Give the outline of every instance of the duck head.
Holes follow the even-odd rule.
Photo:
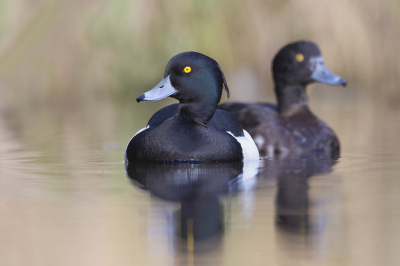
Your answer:
[[[346,86],[346,81],[342,78],[332,73],[326,68],[322,55],[319,48],[315,43],[307,41],[301,41],[289,44],[282,48],[276,55],[273,61],[272,69],[275,82],[280,83],[284,83],[288,85],[297,84],[306,85],[313,82],[318,82],[330,85],[339,85]]]
[[[165,68],[164,77],[152,90],[144,93],[135,99],[137,102],[144,101],[157,101],[167,97],[175,98],[180,102],[175,115],[180,117],[187,121],[193,121],[204,126],[214,114],[220,100],[223,88],[224,86],[229,98],[229,91],[224,74],[217,62],[213,59],[200,53],[192,52],[187,52],[178,54],[171,58]]]
[[[200,53],[194,52],[185,52],[176,55],[170,59],[165,69],[164,76],[160,83],[156,85],[153,89],[137,97],[137,102],[144,101],[156,101],[168,97],[176,98],[180,103],[181,107],[184,105],[192,107],[192,112],[199,112],[207,116],[206,120],[210,118],[214,113],[221,98],[222,91],[224,86],[229,98],[229,90],[223,73],[217,62],[211,58]]]
[[[273,76],[275,83],[275,90],[278,101],[278,108],[281,113],[291,114],[300,110],[299,107],[307,106],[307,98],[305,92],[305,88],[309,83],[318,82],[330,85],[339,85],[346,86],[346,81],[342,78],[332,73],[326,67],[320,50],[315,43],[307,41],[299,41],[285,46],[277,53],[272,63]]]

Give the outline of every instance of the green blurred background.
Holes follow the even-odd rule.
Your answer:
[[[0,102],[3,113],[20,139],[33,148],[55,147],[65,140],[65,136],[77,136],[71,142],[76,143],[78,138],[87,144],[120,141],[123,146],[136,130],[144,126],[153,112],[162,107],[175,101],[169,99],[154,103],[135,103],[135,97],[152,88],[162,78],[165,65],[173,55],[186,51],[199,51],[217,60],[226,74],[231,93],[231,100],[252,101],[275,101],[270,69],[273,56],[286,43],[302,39],[312,40],[320,46],[328,68],[345,78],[350,85],[345,89],[312,84],[309,94],[313,110],[335,128],[340,135],[365,131],[365,120],[362,127],[355,129],[354,125],[359,119],[355,114],[353,118],[346,117],[346,108],[353,108],[358,105],[366,116],[373,116],[377,109],[368,107],[377,104],[393,110],[400,110],[400,0],[339,0],[331,1],[297,0],[246,1],[230,0],[215,1],[207,0],[168,1],[156,0],[1,0],[0,8]]]

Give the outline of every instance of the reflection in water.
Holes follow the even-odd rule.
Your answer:
[[[310,204],[308,192],[309,188],[308,183],[308,179],[313,176],[319,174],[328,173],[332,171],[332,167],[336,164],[337,160],[326,158],[317,158],[311,155],[304,155],[297,158],[290,158],[271,163],[273,161],[267,161],[265,168],[266,171],[271,168],[276,167],[281,170],[280,174],[278,177],[278,187],[276,199],[276,215],[277,223],[281,228],[294,233],[305,234],[318,233],[323,225],[316,221],[310,220]]]
[[[317,236],[318,241],[311,240],[311,243],[319,244],[323,236],[326,221],[325,217],[324,208],[314,208],[324,204],[319,202],[312,203],[309,194],[309,178],[315,175],[331,172],[333,166],[337,163],[336,159],[306,155],[299,157],[291,157],[282,159],[264,160],[263,165],[257,178],[247,178],[242,175],[243,167],[241,163],[201,164],[174,163],[162,164],[150,164],[140,163],[127,165],[127,174],[136,186],[149,191],[151,195],[164,200],[181,203],[179,210],[172,213],[172,219],[168,219],[168,231],[173,232],[173,241],[174,249],[187,250],[189,263],[193,258],[194,251],[209,251],[218,249],[224,236],[224,213],[223,206],[219,200],[219,194],[229,194],[238,190],[252,190],[257,189],[257,179],[262,184],[262,180],[276,180],[278,185],[275,210],[276,228],[278,245],[284,245],[283,250],[299,250],[298,242],[305,236]],[[240,197],[248,210],[253,204],[254,198],[246,192],[242,192]],[[256,175],[253,167],[251,172]]]
[[[317,197],[318,201],[315,201],[316,197],[310,197],[309,192],[309,181],[310,177],[331,172],[333,166],[337,163],[337,159],[306,154],[299,157],[294,157],[277,160],[265,160],[263,170],[260,176],[277,179],[277,190],[275,207],[278,245],[284,245],[283,250],[289,251],[291,257],[296,256],[295,253],[300,251],[302,254],[302,244],[306,250],[315,251],[321,249],[323,245],[324,233],[327,221],[324,205],[324,197]],[[315,248],[310,248],[310,244]]]
[[[220,236],[224,226],[223,221],[224,217],[222,204],[219,201],[218,196],[222,194],[229,194],[243,187],[243,163],[194,164],[192,163],[170,163],[164,164],[138,163],[136,164],[128,164],[126,168],[128,176],[136,186],[146,189],[153,195],[163,200],[179,202],[181,206],[178,212],[174,213],[174,224],[170,224],[173,231],[177,228],[179,228],[175,236],[180,234],[180,238],[187,244],[183,246],[190,252],[194,250],[194,243],[207,239],[213,236]],[[199,248],[208,250],[218,245],[220,238],[216,237],[216,243],[210,244],[210,242]],[[177,245],[182,244],[182,240],[178,241]]]

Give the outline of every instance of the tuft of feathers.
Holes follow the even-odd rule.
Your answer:
[[[227,96],[229,99],[230,95],[229,88],[227,84],[226,79],[222,70],[219,64],[217,64],[222,76],[223,80],[223,84],[224,88],[227,93]]]

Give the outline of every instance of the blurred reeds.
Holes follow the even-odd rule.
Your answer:
[[[300,39],[312,40],[319,44],[330,69],[365,90],[369,90],[379,97],[399,97],[400,67],[400,1],[390,0],[347,0],[325,1],[306,0],[292,1],[274,0],[270,1],[252,0],[247,1],[229,0],[216,1],[206,0],[171,1],[163,0],[5,0],[0,3],[0,86],[2,98],[11,103],[40,105],[48,103],[59,105],[102,98],[113,98],[119,100],[133,100],[135,96],[151,88],[161,77],[165,66],[170,57],[180,52],[191,50],[201,52],[215,58],[229,77],[235,76],[236,70],[245,68],[258,77],[260,90],[268,89],[244,100],[257,100],[272,93],[271,84],[270,63],[277,50],[286,43]]]

